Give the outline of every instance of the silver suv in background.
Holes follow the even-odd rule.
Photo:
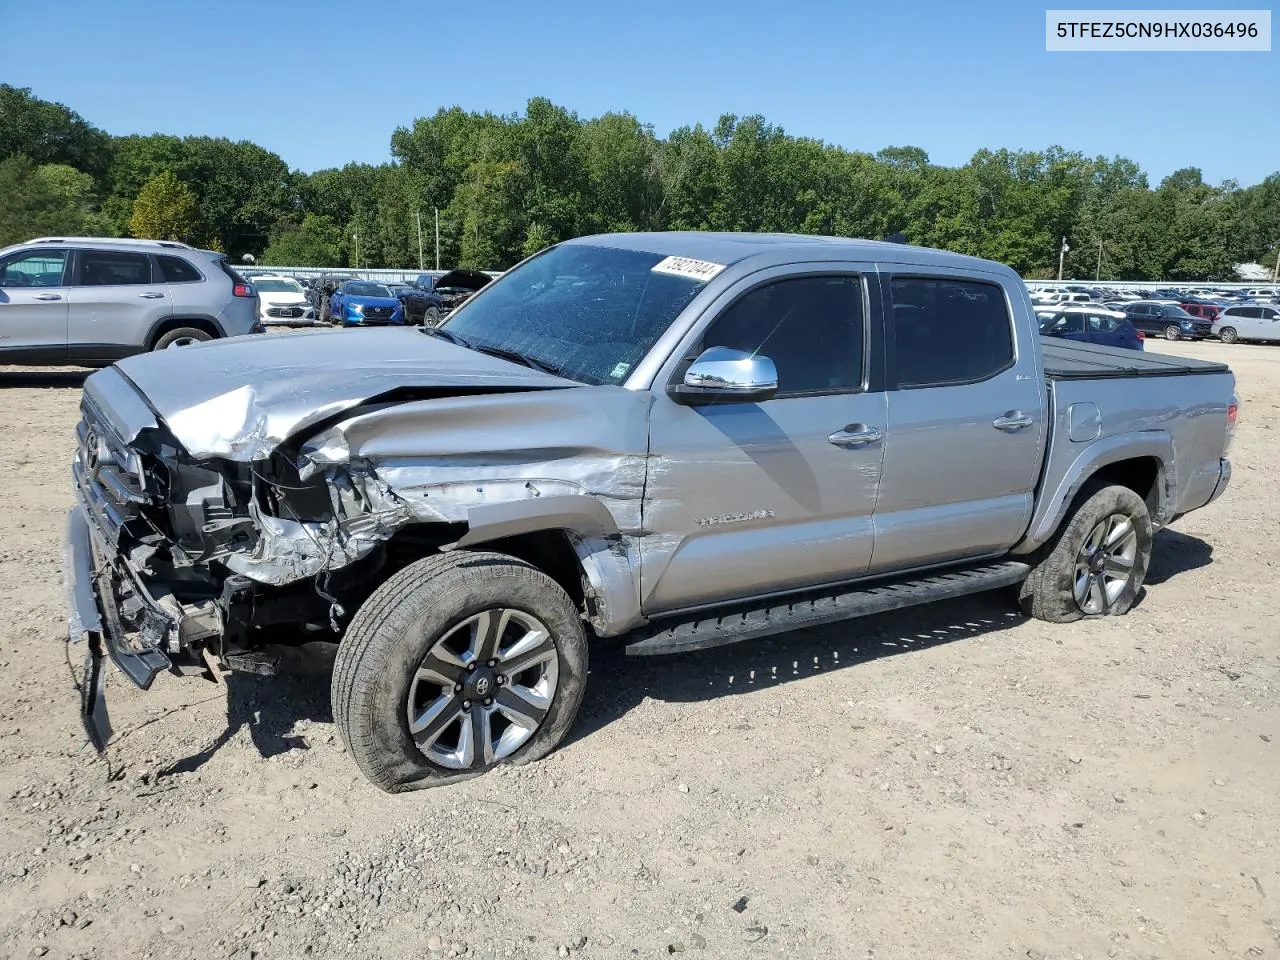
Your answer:
[[[23,364],[107,364],[134,354],[262,331],[257,293],[251,285],[231,268],[224,254],[198,249],[177,242],[107,238],[41,238],[0,250],[0,362]]]

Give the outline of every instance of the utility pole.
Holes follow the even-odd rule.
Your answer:
[[[1277,254],[1276,266],[1273,271],[1273,283],[1280,280],[1280,250]]]
[[[358,228],[353,231],[354,251],[354,268],[358,270],[359,268],[359,261],[358,232]]]
[[[435,270],[440,271],[440,251],[439,228],[439,213],[438,208],[433,208],[435,220]]]
[[[1100,281],[1100,274],[1103,252],[1103,241],[1099,240],[1099,246],[1097,268],[1095,276],[1095,281]]]
[[[420,211],[415,212],[417,228],[417,232],[419,256],[419,270],[424,270],[423,255],[423,246],[422,231]]]
[[[1063,273],[1065,257],[1066,252],[1070,249],[1068,245],[1065,237],[1063,237],[1060,252],[1058,279],[1060,282],[1063,278]]]

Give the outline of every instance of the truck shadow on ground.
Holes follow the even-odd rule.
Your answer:
[[[1179,575],[1212,564],[1213,547],[1199,538],[1166,527],[1155,535],[1152,559],[1145,582],[1149,586],[1158,586]]]
[[[884,657],[927,650],[944,644],[992,635],[1016,627],[1027,619],[1018,611],[1013,589],[1005,589],[682,655],[627,658],[621,643],[601,640],[592,645],[590,674],[579,718],[565,743],[587,738],[649,698],[678,703],[731,696],[856,666]],[[198,770],[242,729],[247,729],[256,751],[265,758],[308,746],[306,738],[294,732],[300,719],[327,726],[333,724],[329,691],[335,645],[315,642],[300,646],[270,648],[282,657],[275,677],[234,675],[227,684],[228,725],[211,744],[158,772],[161,777]],[[1168,529],[1159,531],[1147,583],[1156,586],[1212,562],[1212,546],[1193,536]]]
[[[158,772],[158,778],[199,770],[242,729],[247,729],[254,747],[263,759],[298,749],[309,749],[307,738],[294,732],[299,720],[331,726],[332,720],[329,691],[335,645],[315,642],[298,646],[272,648],[281,658],[278,675],[271,677],[240,674],[229,678],[226,687],[227,727],[206,747],[176,761]]]
[[[0,390],[11,388],[82,388],[85,380],[93,371],[89,370],[0,370]]]

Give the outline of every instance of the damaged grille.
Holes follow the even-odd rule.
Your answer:
[[[109,424],[86,398],[82,408],[82,419],[76,429],[78,446],[73,465],[73,479],[92,517],[113,546],[118,545],[121,528],[131,519],[139,515],[141,506],[148,501],[137,457],[111,428]]]

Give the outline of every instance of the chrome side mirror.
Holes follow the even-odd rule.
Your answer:
[[[778,383],[776,367],[770,358],[724,347],[712,347],[705,350],[686,371],[682,383],[672,385],[668,390],[669,395],[678,402],[690,405],[715,403],[758,402],[772,398],[777,393]]]

